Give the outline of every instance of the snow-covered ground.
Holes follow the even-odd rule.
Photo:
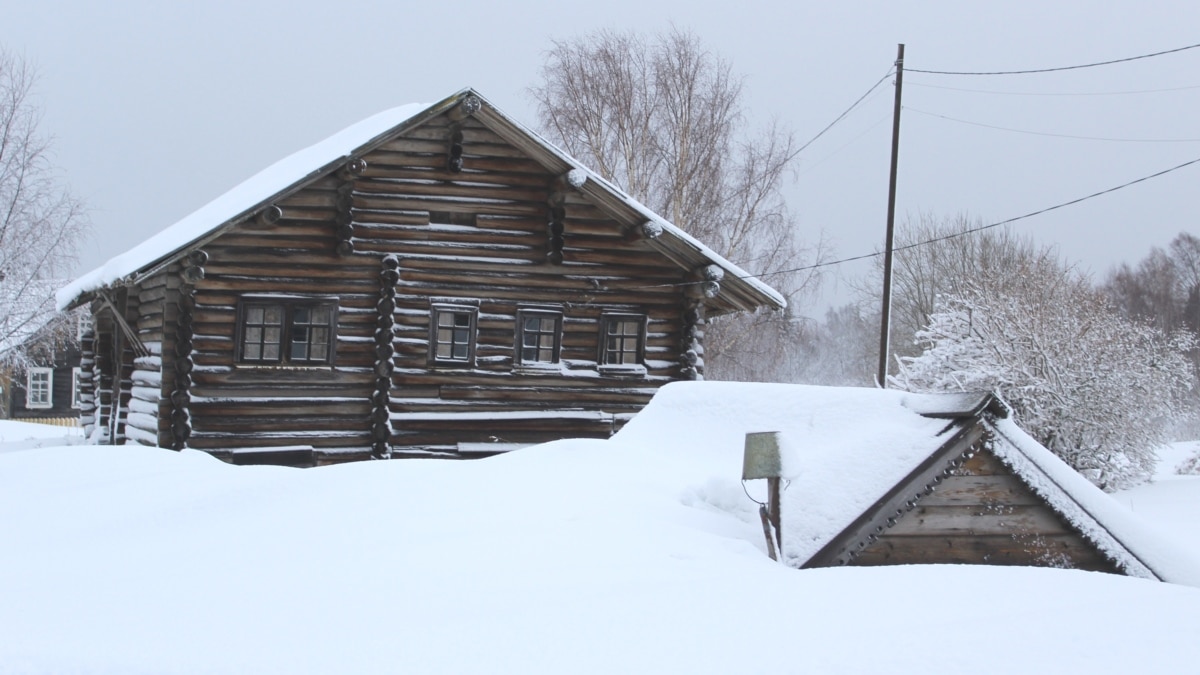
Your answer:
[[[37,448],[79,444],[84,442],[83,430],[77,427],[73,428],[8,420],[0,420],[0,453]]]
[[[763,553],[761,528],[738,486],[742,449],[724,443],[672,445],[673,429],[644,429],[606,441],[563,441],[477,462],[409,461],[361,463],[310,470],[229,466],[200,453],[128,447],[61,446],[0,454],[0,673],[881,673],[1113,673],[1184,672],[1192,667],[1200,589],[1096,573],[1042,569],[947,566],[794,570],[771,562]],[[1119,495],[1140,514],[1200,543],[1200,479],[1170,479]]]

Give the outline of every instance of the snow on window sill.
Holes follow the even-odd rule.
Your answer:
[[[644,378],[647,374],[647,370],[645,366],[640,364],[608,364],[598,366],[598,370],[601,376],[623,378]]]
[[[518,363],[514,368],[515,371],[525,374],[561,374],[565,371],[562,362],[528,362],[526,363]]]

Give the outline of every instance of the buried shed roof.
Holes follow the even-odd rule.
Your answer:
[[[1200,562],[1173,544],[1168,536],[1134,515],[1069,467],[1004,416],[1007,408],[992,394],[918,395],[892,390],[771,384],[689,382],[668,384],[659,391],[646,409],[616,436],[627,442],[677,445],[680,453],[691,447],[719,447],[730,456],[722,460],[731,479],[739,476],[746,432],[781,431],[784,477],[788,482],[783,498],[784,559],[793,566],[804,567],[840,536],[851,529],[940,452],[959,440],[966,418],[982,422],[992,436],[991,451],[1056,512],[1129,575],[1200,586]],[[660,429],[670,429],[670,437],[663,437]]]

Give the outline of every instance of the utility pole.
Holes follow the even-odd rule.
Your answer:
[[[877,380],[878,386],[885,389],[888,368],[890,345],[890,323],[895,210],[898,158],[904,53],[905,45],[901,43],[898,47],[898,53],[896,62],[895,95],[890,174],[885,243],[879,356]]]

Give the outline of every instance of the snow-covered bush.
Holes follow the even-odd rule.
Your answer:
[[[912,391],[997,391],[1010,404],[1020,425],[1098,486],[1109,491],[1147,481],[1154,467],[1156,449],[1166,441],[1167,427],[1185,413],[1181,398],[1190,385],[1190,367],[1182,352],[1194,346],[1194,338],[1186,333],[1165,334],[1149,325],[1121,318],[1083,276],[1061,263],[1052,250],[1045,249],[1002,268],[992,267],[960,282],[954,292],[942,295],[925,328],[916,334],[924,352],[916,357],[901,357],[899,373],[891,381]]]

